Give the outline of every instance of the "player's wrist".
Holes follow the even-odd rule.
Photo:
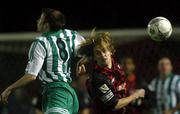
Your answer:
[[[132,100],[133,101],[137,99],[138,99],[138,97],[137,93],[135,93],[130,96]]]

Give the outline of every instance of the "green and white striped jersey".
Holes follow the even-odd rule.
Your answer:
[[[59,82],[57,81],[71,82],[72,78],[70,77],[71,71],[71,62],[72,58],[76,56],[79,45],[84,39],[83,37],[76,32],[71,30],[66,29],[62,29],[56,32],[47,32],[36,38],[37,39],[33,42],[29,51],[29,60],[26,69],[26,73],[31,74],[37,76],[42,83],[44,85],[51,82]]]
[[[149,86],[149,88],[150,90],[155,92],[156,94],[157,105],[156,110],[156,114],[161,114],[164,112],[162,111],[168,110],[173,108],[178,104],[180,104],[180,77],[179,75],[171,74],[165,79],[164,80],[159,77],[152,80]],[[177,112],[173,113],[174,114],[180,114],[180,111],[175,111]]]

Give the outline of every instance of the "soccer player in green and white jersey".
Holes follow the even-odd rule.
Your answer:
[[[71,83],[72,79],[70,75],[71,73],[71,62],[73,58],[77,55],[78,45],[85,39],[76,32],[68,29],[62,29],[65,24],[65,19],[63,14],[59,11],[47,8],[42,10],[42,13],[40,18],[38,21],[37,27],[38,31],[43,33],[41,36],[37,37],[35,41],[33,42],[29,51],[29,61],[26,68],[26,72],[24,76],[14,83],[7,88],[1,95],[1,100],[3,103],[7,103],[7,99],[11,92],[17,88],[25,85],[29,83],[37,78],[41,81],[43,89],[42,109],[45,114],[73,114],[78,113],[79,106],[77,97],[75,92],[69,84]]]
[[[163,57],[159,60],[158,65],[159,76],[154,78],[151,82],[148,87],[150,91],[155,92],[156,103],[155,112],[157,114],[180,114],[180,75],[176,74],[175,74],[172,72],[173,68],[170,58],[167,57]]]

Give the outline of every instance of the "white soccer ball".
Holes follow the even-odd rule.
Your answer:
[[[147,31],[152,40],[159,41],[163,41],[169,39],[172,33],[172,26],[169,20],[164,17],[155,17],[157,18],[153,18],[148,24]]]

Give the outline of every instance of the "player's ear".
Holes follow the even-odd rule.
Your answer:
[[[44,29],[45,31],[49,31],[50,30],[50,26],[49,23],[45,22],[47,23],[44,23]]]

